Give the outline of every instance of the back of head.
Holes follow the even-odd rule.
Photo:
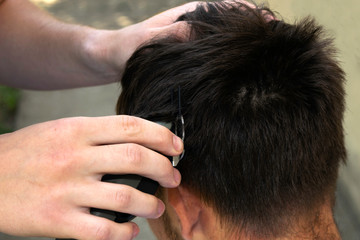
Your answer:
[[[239,228],[249,229],[261,236],[279,236],[285,233],[298,214],[311,213],[328,198],[333,198],[339,164],[345,157],[342,122],[344,107],[343,73],[335,59],[331,41],[324,36],[322,29],[310,17],[293,25],[274,19],[271,11],[264,8],[252,8],[240,3],[219,3],[210,3],[182,16],[178,21],[187,21],[191,28],[190,40],[184,41],[175,36],[154,40],[138,50],[129,61],[122,82],[123,90],[118,103],[118,112],[146,118],[153,121],[171,122],[175,120],[178,108],[172,100],[173,90],[181,87],[182,111],[185,121],[185,156],[178,166],[183,178],[182,184],[192,190],[206,203],[213,207],[224,223]]]

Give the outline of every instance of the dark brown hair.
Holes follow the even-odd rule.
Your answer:
[[[174,36],[155,40],[137,50],[128,62],[126,70],[121,82],[123,90],[118,102],[118,113],[140,116],[155,121],[174,121],[178,107],[171,101],[172,92],[180,86],[182,98],[182,110],[185,120],[185,156],[178,166],[183,178],[182,183],[199,195],[201,199],[213,207],[222,219],[233,226],[251,229],[261,235],[280,235],[295,214],[309,212],[334,193],[339,163],[346,159],[342,124],[344,107],[344,74],[335,58],[332,41],[325,36],[322,27],[309,17],[292,25],[278,20],[271,20],[273,14],[269,9],[257,7],[253,9],[243,4],[229,4],[218,2],[208,4],[182,16],[178,21],[187,21],[191,27],[190,41],[184,41]]]

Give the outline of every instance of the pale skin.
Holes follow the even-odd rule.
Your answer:
[[[158,181],[162,186],[170,188],[178,186],[181,180],[180,174],[162,154],[173,156],[182,153],[183,143],[167,129],[154,123],[138,118],[126,116],[110,116],[95,118],[68,118],[34,125],[9,134],[0,135],[0,232],[21,236],[36,236],[84,239],[132,239],[140,231],[135,223],[120,224],[89,214],[89,207],[102,208],[123,212],[148,218],[157,218],[164,212],[164,204],[154,196],[148,195],[126,186],[101,182],[101,176],[107,173],[125,174],[130,173],[142,175]],[[0,83],[15,87],[41,90],[60,89],[104,84],[117,81],[121,76],[124,64],[138,46],[156,36],[170,34],[186,37],[187,27],[185,23],[172,24],[178,16],[195,8],[196,2],[191,3],[169,10],[140,23],[115,31],[99,30],[88,27],[62,23],[25,0],[0,0]]]
[[[16,87],[44,90],[79,87],[111,83],[119,80],[127,60],[138,46],[154,37],[172,34],[176,34],[181,37],[186,37],[188,28],[186,22],[173,23],[180,15],[195,8],[198,2],[193,2],[164,12],[137,24],[115,31],[94,29],[89,27],[68,24],[60,22],[25,0],[0,0],[0,50],[1,54],[0,63],[0,83]]]

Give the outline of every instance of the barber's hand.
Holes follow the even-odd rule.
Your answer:
[[[126,116],[113,116],[93,118],[68,118],[34,125],[9,134],[0,135],[0,232],[22,236],[42,236],[62,238],[91,239],[131,239],[137,234],[139,230],[135,223],[127,223],[119,224],[103,218],[89,214],[89,207],[112,210],[148,218],[157,218],[164,212],[164,204],[154,196],[146,194],[125,185],[101,182],[101,178],[105,173],[116,174],[138,174],[152,179],[159,182],[161,186],[173,188],[179,185],[181,177],[179,171],[174,169],[167,158],[155,151],[171,156],[179,155],[183,148],[182,141],[163,126],[138,118]]]
[[[171,35],[175,35],[181,38],[187,39],[190,29],[187,23],[183,22],[178,22],[174,23],[178,17],[187,12],[195,10],[196,6],[202,2],[192,2],[171,9],[154,16],[144,21],[124,28],[116,31],[106,31],[102,30],[92,31],[91,33],[85,42],[85,49],[87,49],[92,59],[98,59],[93,63],[97,64],[97,68],[101,68],[98,63],[106,63],[103,69],[108,75],[112,73],[117,76],[119,72],[122,73],[125,67],[125,64],[130,57],[138,47],[156,37],[162,37]]]

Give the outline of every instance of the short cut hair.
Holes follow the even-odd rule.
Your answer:
[[[310,16],[292,25],[277,19],[269,9],[257,6],[253,8],[241,3],[214,2],[198,6],[195,11],[184,14],[177,21],[186,21],[192,29],[187,41],[175,36],[155,39],[138,49],[129,60],[121,83],[123,89],[117,105],[118,113],[138,116],[154,121],[173,122],[179,109],[171,100],[174,89],[181,88],[182,103],[181,108],[185,121],[185,154],[178,167],[182,175],[182,184],[198,195],[204,202],[213,207],[222,221],[233,226],[250,229],[260,236],[276,236],[284,234],[295,216],[301,213],[311,213],[329,197],[333,199],[339,165],[346,157],[342,124],[344,108],[344,74],[337,61],[332,40],[325,35],[322,28]]]

